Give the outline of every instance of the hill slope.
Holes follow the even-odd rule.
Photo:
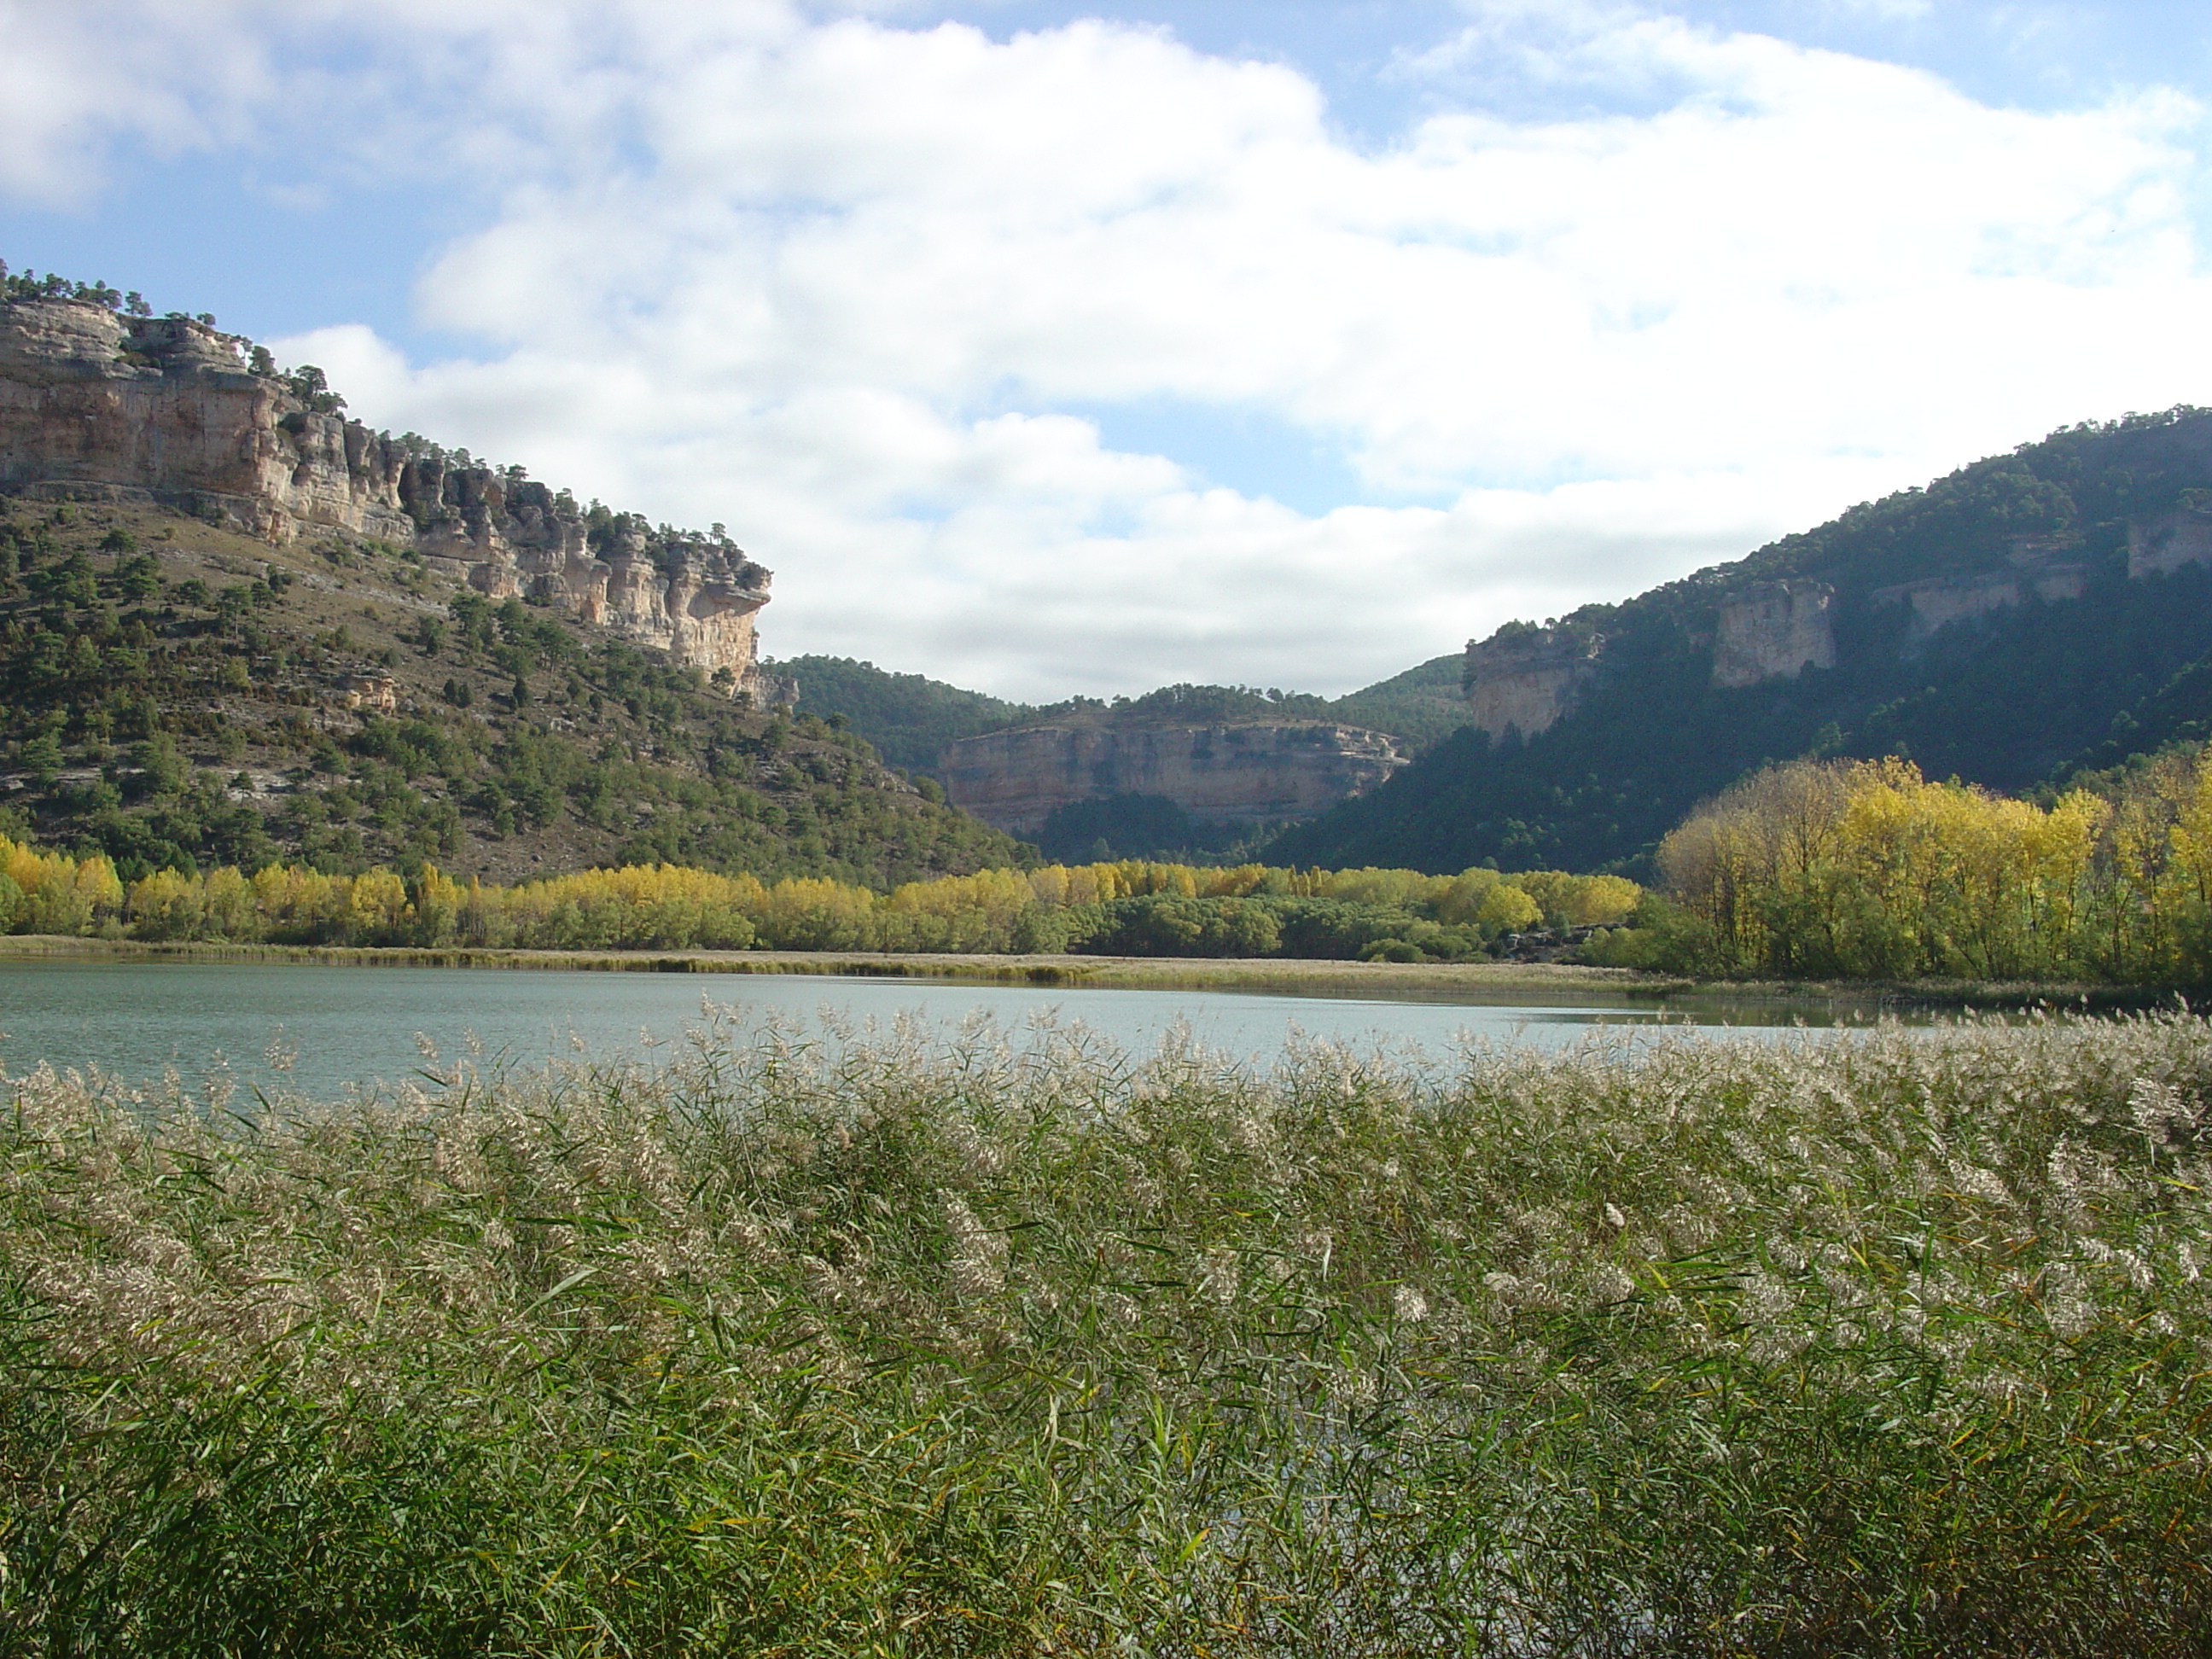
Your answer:
[[[871,744],[887,763],[908,770],[932,772],[943,745],[959,738],[1017,725],[1034,715],[1033,708],[914,674],[882,670],[871,662],[821,655],[803,655],[763,665],[770,672],[791,678],[797,689],[796,709],[827,720],[838,720]]]
[[[1330,701],[1327,706],[1332,718],[1400,738],[1406,752],[1417,756],[1433,749],[1468,723],[1468,710],[1462,686],[1462,656],[1458,653],[1431,659],[1394,677]]]
[[[788,690],[757,669],[754,628],[771,579],[716,526],[705,535],[653,526],[410,434],[397,439],[349,419],[317,368],[281,372],[268,351],[201,317],[153,317],[136,295],[0,268],[0,830],[114,858],[127,877],[155,867],[303,859],[333,872],[433,860],[456,872],[510,878],[610,861],[665,860],[764,874],[822,874],[878,884],[1019,860],[1018,845],[892,775],[858,738],[770,708]]]
[[[1178,684],[1109,702],[1080,696],[1045,707],[1012,702],[918,675],[886,671],[870,662],[823,656],[801,656],[763,663],[763,669],[796,681],[799,710],[829,719],[840,717],[891,764],[934,775],[942,747],[959,739],[1040,722],[1141,724],[1148,720],[1258,722],[1285,719],[1335,721],[1399,738],[1406,752],[1418,754],[1433,747],[1468,721],[1467,703],[1461,690],[1461,658],[1456,654],[1431,659],[1371,686],[1332,699],[1301,693],[1270,694],[1237,686]]]
[[[1274,860],[1457,869],[1479,861],[1586,868],[1632,865],[1698,801],[1763,762],[1809,754],[1910,756],[1929,774],[2021,791],[2086,763],[2107,763],[2212,715],[2212,412],[2189,409],[2066,429],[1917,489],[1856,507],[1832,522],[1619,605],[1588,606],[1543,630],[1520,624],[1469,650],[1469,669],[1492,711],[1491,730],[1464,729],[1376,791],[1288,832],[1268,848]],[[1768,629],[1747,656],[1735,648],[1754,623]],[[1791,626],[1819,637],[1791,645]]]
[[[0,769],[0,822],[52,844],[109,853],[130,876],[149,868],[302,858],[334,872],[430,860],[452,872],[506,880],[605,862],[665,860],[766,874],[818,873],[878,883],[1011,860],[1018,850],[1005,836],[918,793],[850,735],[732,701],[696,666],[679,667],[598,629],[514,598],[495,605],[389,548],[337,536],[281,548],[153,506],[0,498],[0,729],[11,734]]]

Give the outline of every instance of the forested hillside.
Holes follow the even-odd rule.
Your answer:
[[[1020,860],[1015,842],[918,793],[848,732],[737,702],[696,669],[673,666],[595,629],[514,599],[496,605],[435,574],[420,557],[391,544],[337,534],[276,548],[161,507],[0,497],[0,831],[113,859],[126,881],[155,867],[262,866],[281,857],[345,873],[380,863],[508,879],[604,863],[665,860],[722,871],[831,875],[877,885]]]
[[[1012,702],[918,675],[883,670],[872,663],[827,656],[800,656],[765,663],[764,668],[797,681],[799,711],[837,721],[869,742],[888,763],[928,773],[943,745],[957,739],[1036,722],[1218,723],[1265,722],[1287,719],[1334,720],[1396,736],[1415,755],[1435,746],[1465,722],[1467,707],[1460,689],[1461,658],[1455,654],[1434,659],[1390,678],[1338,698],[1237,686],[1183,684],[1109,701],[1079,696],[1044,707]]]
[[[1328,702],[1330,716],[1347,723],[1388,733],[1403,739],[1406,752],[1418,757],[1437,746],[1467,724],[1467,706],[1462,686],[1462,654],[1455,652],[1425,662],[1401,673]]]
[[[945,743],[1020,723],[1034,715],[1034,708],[914,674],[883,670],[872,662],[823,655],[802,655],[763,664],[770,672],[793,678],[798,688],[797,710],[842,726],[867,741],[887,763],[908,770],[928,771]]]
[[[1587,606],[1561,623],[1603,638],[1603,659],[1569,713],[1528,739],[1465,728],[1380,788],[1284,835],[1267,856],[1289,862],[1401,864],[1442,872],[1482,861],[1641,871],[1652,848],[1694,805],[1764,763],[1809,756],[1908,757],[1929,774],[2020,793],[2202,731],[2212,708],[2212,568],[2200,562],[2130,574],[2130,544],[2166,515],[2193,516],[2212,492],[2212,412],[2189,409],[2075,428],[1850,512],[1826,525],[1619,605]],[[1742,687],[1715,684],[1714,617],[1726,601],[1779,578],[1813,580],[1833,587],[1834,665]],[[1973,596],[2020,570],[2058,572],[2080,597],[2024,599],[1929,627],[1912,586]]]

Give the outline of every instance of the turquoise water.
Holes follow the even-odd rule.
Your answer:
[[[538,1064],[552,1058],[647,1056],[666,1049],[702,1023],[702,997],[738,1007],[741,1023],[780,1018],[820,1033],[890,1023],[909,1012],[950,1033],[980,1012],[1011,1030],[1037,1021],[1083,1025],[1134,1052],[1149,1052],[1180,1022],[1208,1048],[1272,1060],[1292,1033],[1358,1043],[1411,1044],[1440,1058],[1467,1036],[1559,1047],[1606,1028],[1671,1025],[1711,1032],[1829,1023],[1821,1010],[1708,1001],[1671,1008],[1591,998],[1505,1004],[1178,990],[1099,990],[799,975],[619,973],[211,963],[0,961],[0,1065],[18,1074],[44,1061],[59,1069],[97,1067],[133,1087],[157,1085],[168,1067],[195,1091],[212,1072],[247,1085],[333,1098],[351,1088],[394,1085],[428,1065],[425,1043],[446,1063],[470,1054],[478,1063]]]

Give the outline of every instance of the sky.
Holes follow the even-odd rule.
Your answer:
[[[1186,679],[1340,693],[1460,647],[1504,622],[1625,597],[2072,422],[2212,399],[2212,9],[2182,3],[2039,4],[1930,0],[1215,0],[1215,3],[702,0],[0,0],[0,260],[143,291],[157,310],[209,311],[292,363],[316,362],[369,424],[422,433],[659,521],[728,529],[777,579],[763,632],[770,655],[834,653],[1029,701],[1132,692]]]

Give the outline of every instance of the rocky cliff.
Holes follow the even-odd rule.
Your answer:
[[[1472,724],[1498,740],[1514,729],[1525,739],[1547,731],[1575,708],[1606,670],[1606,636],[1574,619],[1544,628],[1516,622],[1468,647],[1463,676]],[[1711,648],[1710,684],[1717,690],[1747,688],[1837,666],[1836,586],[1826,581],[1796,579],[1749,582],[1709,599],[1711,623],[1688,628],[1684,637]],[[1940,631],[2017,608],[2033,600],[2054,603],[2082,599],[2096,574],[2074,539],[2062,537],[2014,538],[2001,565],[1863,589],[1859,599],[1869,609],[1899,608],[1906,614],[1902,643],[1916,647]],[[2212,514],[2185,508],[2126,521],[2127,574],[2136,580],[2212,562]]]
[[[1499,740],[1513,731],[1526,739],[1547,729],[1575,706],[1582,691],[1596,675],[1604,648],[1604,635],[1576,629],[1510,623],[1484,641],[1469,641],[1463,675],[1471,724]]]
[[[1404,761],[1391,738],[1361,728],[1325,722],[1287,722],[1279,724],[1190,725],[1040,725],[965,738],[945,746],[937,766],[950,800],[989,824],[1018,835],[1034,836],[1056,809],[1078,802],[1124,793],[1172,799],[1195,820],[1265,828],[1309,817],[1387,779]]]
[[[507,471],[454,460],[428,445],[397,441],[337,414],[334,400],[277,375],[264,353],[192,318],[133,318],[82,300],[38,297],[0,303],[0,488],[16,494],[158,501],[279,545],[320,532],[409,546],[487,596],[532,598],[702,670],[734,693],[787,702],[786,689],[761,677],[757,664],[756,615],[767,602],[770,574],[723,538],[653,531],[637,518],[580,510],[572,497]]]
[[[2014,544],[2004,566],[1875,588],[1869,596],[1874,605],[1903,605],[1909,611],[1907,641],[1918,641],[1942,629],[2021,605],[2033,598],[2047,603],[2081,599],[2094,572],[2078,559],[2078,550],[2068,541],[2026,538]],[[2161,543],[2156,554],[2141,562],[2130,556],[2130,574],[2136,577],[2172,570],[2203,556],[2185,539],[2175,546]],[[2128,528],[2131,547],[2145,538],[2145,526],[2132,522]]]
[[[1779,581],[1756,584],[1741,591],[1718,607],[1716,623],[1711,684],[1724,689],[1747,687],[1778,678],[1794,678],[1808,668],[1832,668],[1837,658],[1831,605],[1836,591],[1826,582]]]
[[[2130,521],[2128,540],[2128,573],[2132,579],[2171,573],[2191,565],[2212,563],[2212,515],[2193,501],[2171,511]]]
[[[1378,788],[1287,833],[1269,856],[1332,866],[1403,863],[1444,872],[1477,862],[1581,868],[1639,858],[1695,804],[1754,767],[1791,756],[1908,756],[1929,775],[2021,792],[2212,733],[2212,409],[2185,408],[2077,425],[1839,514],[1835,520],[1620,603],[1589,605],[1543,627],[1516,623],[1468,647],[1464,670],[1472,730],[1446,741]]]
[[[1606,635],[1571,621],[1540,628],[1524,623],[1509,623],[1486,640],[1468,641],[1463,673],[1470,723],[1498,741],[1513,731],[1525,740],[1547,731],[1572,711],[1606,668]],[[1796,677],[1808,668],[1832,668],[1837,660],[1832,610],[1836,589],[1823,581],[1782,580],[1751,584],[1729,595],[1717,605],[1707,637],[1711,644],[1711,685],[1734,690]]]

